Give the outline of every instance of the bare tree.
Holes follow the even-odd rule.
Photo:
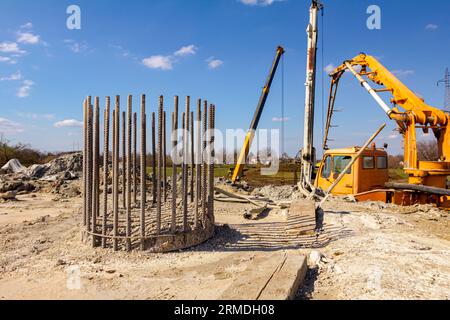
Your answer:
[[[421,141],[417,143],[418,153],[418,157],[420,161],[436,161],[439,159],[438,152],[438,147],[436,142],[434,141]]]
[[[389,169],[398,169],[403,167],[403,162],[404,158],[403,155],[398,155],[392,156],[394,155],[389,155],[388,158]]]

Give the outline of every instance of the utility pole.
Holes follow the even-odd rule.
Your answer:
[[[446,68],[444,79],[438,81],[438,86],[440,83],[444,83],[445,89],[445,90],[444,109],[450,112],[450,75],[449,70],[450,69]]]
[[[313,136],[314,132],[314,120],[315,98],[316,76],[317,47],[318,41],[318,12],[323,9],[323,5],[318,0],[313,0],[310,9],[310,20],[307,29],[308,42],[307,53],[307,59],[306,80],[305,84],[306,88],[305,99],[304,126],[304,138],[303,147],[301,154],[302,169],[300,183],[300,188],[308,193],[313,191],[312,175],[315,164],[315,153]]]

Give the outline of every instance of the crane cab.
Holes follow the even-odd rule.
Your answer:
[[[332,194],[339,195],[356,194],[376,189],[384,188],[385,183],[388,182],[388,153],[383,149],[377,148],[374,144],[372,147],[365,150],[360,157],[346,173],[342,179],[333,190]],[[327,190],[339,176],[355,155],[360,151],[360,147],[350,147],[352,148],[336,149],[326,151],[320,164],[316,175],[315,186],[323,190]]]

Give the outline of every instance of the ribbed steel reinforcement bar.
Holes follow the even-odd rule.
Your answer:
[[[152,140],[152,186],[153,204],[156,204],[157,200],[156,199],[156,152],[156,123],[155,114],[153,111],[152,116],[152,136],[151,134]]]
[[[87,209],[86,204],[88,203],[87,200],[87,191],[88,193],[87,186],[87,155],[88,157],[87,146],[88,137],[87,126],[88,112],[87,103],[87,99],[85,99],[83,103],[83,205],[84,203],[83,210],[83,226],[86,227],[87,223]]]
[[[113,237],[114,235],[113,244],[113,248],[116,252],[118,249],[118,242],[117,238],[119,234],[118,230],[119,224],[119,166],[120,136],[120,96],[116,96],[115,107],[115,116],[114,118],[115,122],[114,153],[114,159],[113,163],[114,171],[114,196],[113,194],[114,201],[113,224]]]
[[[210,221],[213,221],[214,215],[214,171],[215,151],[214,147],[215,139],[214,133],[215,127],[215,106],[211,104],[209,115],[209,136],[210,152],[208,153],[209,157],[209,171],[208,175],[209,181],[208,185],[209,189],[208,210],[208,214]]]
[[[176,232],[177,224],[177,168],[176,161],[174,161],[174,156],[177,151],[177,141],[178,119],[178,114],[179,100],[178,96],[174,96],[174,111],[172,114],[172,133],[171,137],[172,141],[172,204],[171,227],[171,232],[174,233]]]
[[[133,114],[133,164],[132,168],[133,172],[133,186],[132,190],[133,194],[132,199],[133,197],[133,204],[137,204],[137,170],[138,166],[137,161],[137,114],[135,111]]]
[[[103,164],[103,204],[102,227],[102,235],[106,236],[107,232],[108,205],[108,197],[109,175],[109,138],[110,116],[110,97],[106,97],[106,106],[104,112],[104,141]],[[102,247],[106,249],[106,238],[104,237],[102,239]]]
[[[145,214],[146,194],[146,96],[142,94],[141,99],[141,130],[140,153],[140,190],[141,194],[140,213],[140,222],[141,250],[145,250],[145,240],[146,230],[145,226],[146,220]]]
[[[132,155],[132,96],[130,95],[128,96],[127,111],[127,147],[126,156],[124,160],[126,160],[126,236],[131,237],[131,192],[131,177]],[[126,242],[126,250],[129,251],[131,250],[131,240],[128,238]]]
[[[158,167],[157,178],[157,202],[156,225],[156,234],[159,235],[161,231],[161,226],[162,204],[162,193],[161,195],[162,189],[161,190],[162,173],[163,155],[162,153],[163,149],[162,144],[163,146],[163,123],[164,103],[163,96],[159,96],[158,120],[158,144],[157,151],[158,159],[157,163]]]
[[[202,194],[201,198],[202,206],[202,219],[205,223],[207,211],[207,177],[208,173],[207,166],[207,157],[206,152],[207,142],[208,110],[208,103],[205,99],[204,104],[203,113],[202,115],[203,119],[202,138],[203,142],[202,149],[202,184],[201,182]]]
[[[198,99],[197,107],[196,132],[195,136],[196,141],[195,160],[195,182],[196,180],[195,187],[195,216],[194,227],[198,229],[199,217],[199,203],[201,196],[201,161],[202,157],[201,155],[202,151],[201,134],[201,99]]]

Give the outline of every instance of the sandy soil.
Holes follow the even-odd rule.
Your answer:
[[[113,252],[109,250],[93,249],[80,243],[81,198],[53,201],[54,195],[39,193],[19,197],[19,201],[0,204],[0,299],[11,299],[217,299],[231,284],[239,272],[245,270],[255,257],[276,250],[301,250],[308,256],[312,250],[321,252],[324,256],[318,266],[311,266],[305,286],[298,295],[300,299],[450,299],[450,250],[449,217],[446,212],[435,210],[424,212],[408,208],[399,213],[399,209],[377,204],[369,205],[356,204],[334,199],[326,205],[325,231],[317,243],[306,237],[299,240],[283,239],[279,227],[285,219],[283,212],[275,210],[256,222],[243,219],[244,210],[252,206],[242,204],[216,203],[216,219],[219,226],[215,238],[200,246],[183,252],[160,254]],[[298,248],[312,245],[320,248]]]
[[[320,251],[325,256],[319,264],[309,270],[306,285],[299,294],[299,298],[308,299],[450,299],[450,218],[447,212],[434,209],[425,212],[413,207],[408,208],[391,206],[379,203],[365,204],[351,204],[337,199],[326,204],[326,222],[330,224],[340,224],[353,230],[351,236],[341,238]]]

